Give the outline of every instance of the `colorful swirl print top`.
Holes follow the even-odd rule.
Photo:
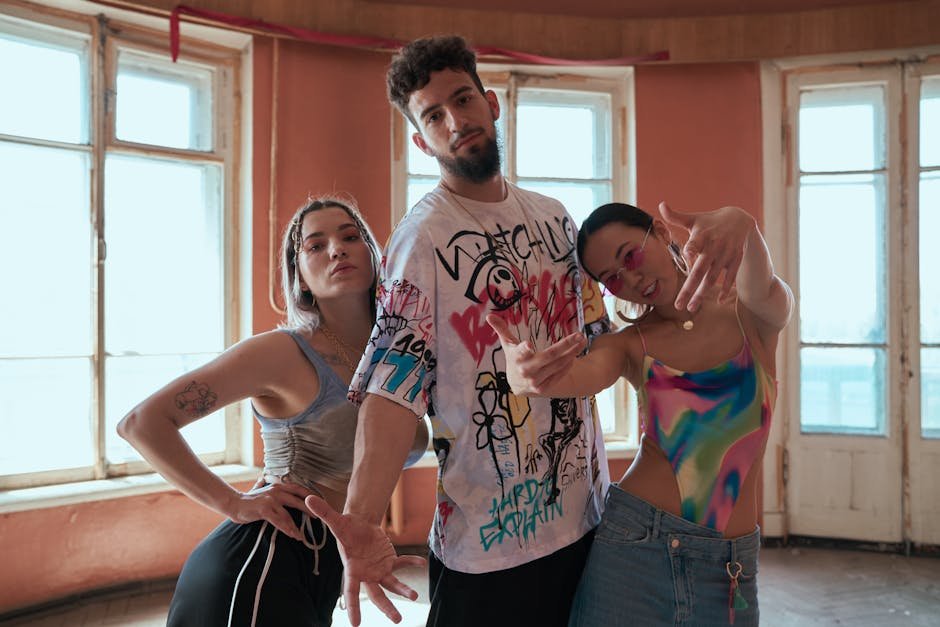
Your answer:
[[[650,356],[641,332],[644,354],[643,384],[638,394],[643,436],[658,445],[669,461],[675,474],[680,496],[681,514],[686,520],[721,531],[725,529],[746,477],[767,441],[776,393],[776,382],[754,358],[746,336],[742,347],[736,356],[712,368],[696,372],[684,372],[671,367]]]

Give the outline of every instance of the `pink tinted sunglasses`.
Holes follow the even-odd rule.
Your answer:
[[[641,245],[637,248],[633,248],[626,253],[620,268],[615,272],[601,280],[604,290],[604,296],[614,295],[624,287],[624,282],[623,273],[634,270],[641,266],[644,260],[644,249],[652,227],[652,222],[647,230]]]

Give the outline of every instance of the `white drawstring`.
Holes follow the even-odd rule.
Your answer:
[[[235,582],[227,626],[231,627],[238,587],[242,576],[255,553],[263,536],[264,531],[268,525],[267,520],[262,525],[253,548],[238,575]]]
[[[263,584],[265,580],[274,556],[275,549],[278,530],[274,527],[270,541],[268,553],[256,590],[252,615],[251,627],[255,627],[257,615],[260,604],[260,597]]]
[[[300,528],[302,532],[301,542],[314,552],[314,563],[313,574],[319,576],[319,550],[323,548],[327,541],[327,528],[321,519],[317,518],[323,531],[322,541],[317,542],[313,531],[311,519],[307,513],[303,513]],[[255,627],[257,615],[260,604],[260,598],[262,587],[267,575],[274,556],[278,530],[272,527],[273,529],[269,544],[268,553],[256,589],[252,614],[251,627]],[[228,627],[231,627],[238,588],[242,577],[257,550],[269,522],[265,521],[261,527],[253,548],[241,569],[236,579],[233,592],[228,621]],[[308,533],[313,542],[307,540]]]
[[[302,537],[302,541],[306,547],[314,550],[314,563],[313,574],[319,576],[319,571],[318,567],[319,561],[319,550],[325,546],[327,539],[327,529],[325,524],[321,519],[317,518],[321,525],[323,532],[322,540],[317,543],[312,543],[307,540],[307,533],[315,541],[316,539],[312,527],[311,519],[307,513],[303,513],[301,523]]]

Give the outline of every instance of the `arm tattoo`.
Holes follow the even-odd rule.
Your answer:
[[[206,385],[192,381],[183,391],[175,397],[175,404],[177,408],[185,413],[190,417],[198,418],[210,414],[217,400],[217,395]]]

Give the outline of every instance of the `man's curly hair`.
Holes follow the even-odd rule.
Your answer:
[[[386,78],[388,99],[418,128],[417,123],[408,108],[408,102],[412,93],[425,87],[429,83],[431,73],[447,69],[466,72],[480,91],[484,94],[484,88],[476,70],[476,57],[474,52],[468,48],[464,38],[453,35],[417,39],[404,46],[393,58],[389,67]]]

